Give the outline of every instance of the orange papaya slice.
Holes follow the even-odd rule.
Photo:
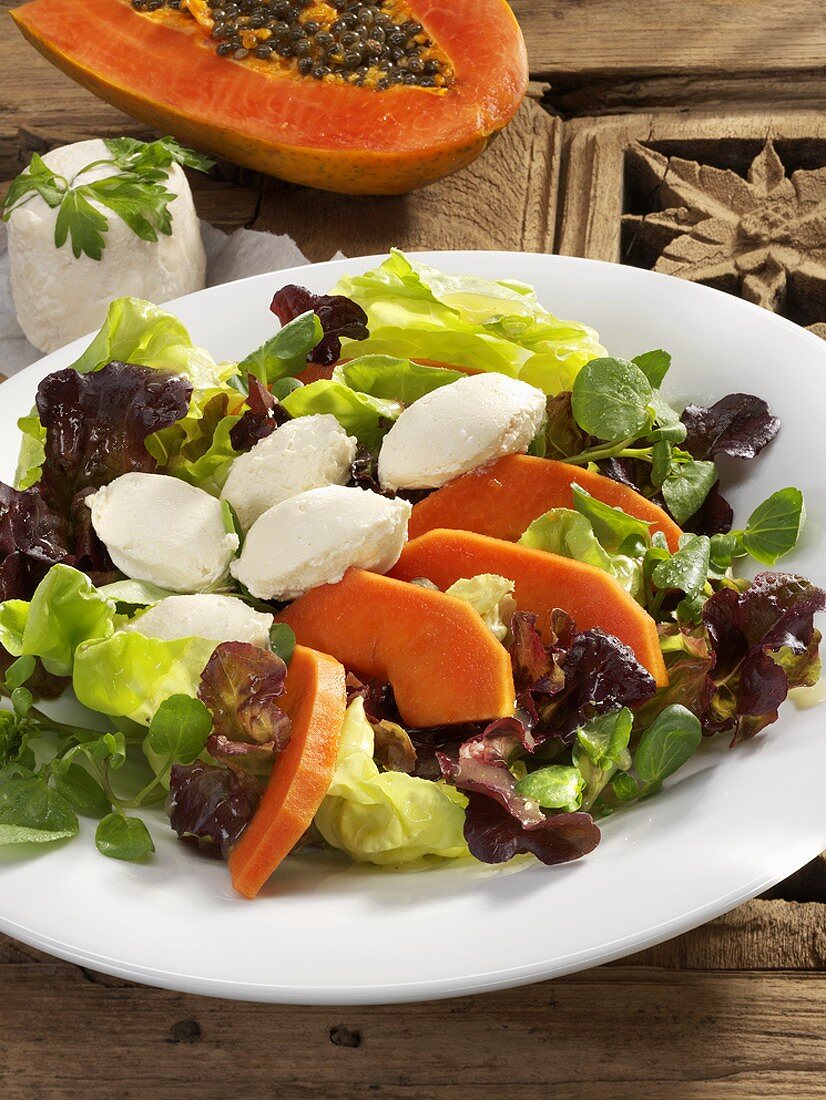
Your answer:
[[[593,497],[651,525],[651,530],[664,533],[672,552],[678,549],[681,529],[661,508],[630,488],[609,478],[566,463],[524,455],[511,455],[463,475],[427,497],[414,506],[409,527],[410,538],[414,539],[433,529],[444,528],[461,529],[516,542],[533,521],[551,508],[573,508],[572,484],[577,483]]]
[[[300,55],[274,24],[233,26],[230,37],[216,37],[211,14],[200,0],[180,9],[138,10],[127,0],[32,0],[11,13],[22,33],[49,60],[95,94],[150,125],[242,165],[301,184],[352,194],[395,194],[423,186],[472,162],[515,113],[527,89],[527,57],[519,25],[505,0],[373,0],[404,40],[405,64],[382,76],[362,34],[357,59],[349,47],[316,47],[315,33],[331,33],[343,13],[320,0],[290,16],[303,26],[311,22],[318,29],[305,32]],[[226,44],[228,56],[217,55]],[[410,68],[410,50],[417,58]]]
[[[405,582],[424,577],[444,591],[460,579],[488,573],[500,575],[515,582],[514,596],[519,610],[537,613],[539,627],[547,642],[551,609],[560,608],[571,616],[580,630],[598,628],[618,638],[633,650],[639,661],[652,675],[659,686],[667,684],[668,680],[655,622],[611,576],[595,567],[556,555],[467,531],[435,529],[409,542],[390,575]]]
[[[387,681],[393,686],[396,703],[404,722],[414,728],[482,721],[512,714],[515,695],[509,655],[470,605],[442,593],[351,567],[340,582],[312,589],[278,614],[277,620],[289,624],[301,644],[330,654],[359,676]]]

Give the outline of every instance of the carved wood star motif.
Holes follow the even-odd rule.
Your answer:
[[[636,141],[627,150],[642,178],[652,181],[651,199],[663,208],[650,213],[624,215],[623,220],[650,249],[659,254],[652,269],[698,282],[736,289],[742,297],[776,312],[785,312],[790,283],[799,279],[818,302],[826,303],[826,168],[796,169],[789,176],[770,138],[750,165],[746,178],[731,170],[663,154]]]

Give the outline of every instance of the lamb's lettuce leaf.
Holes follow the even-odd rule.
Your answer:
[[[446,275],[396,250],[377,268],[362,275],[344,276],[334,290],[358,303],[367,312],[369,337],[358,342],[356,354],[422,358],[489,371],[498,371],[523,380],[553,394],[569,389],[581,366],[605,353],[594,330],[577,322],[561,321],[542,307],[531,287],[515,281],[494,281],[475,276]],[[344,343],[343,356],[355,345]]]
[[[347,853],[353,860],[391,866],[411,863],[427,856],[455,858],[468,854],[463,834],[465,797],[453,787],[398,772],[381,772],[374,761],[374,731],[365,714],[363,701],[359,696],[349,706],[344,722],[336,767],[329,790],[315,817],[315,824],[328,844]]]

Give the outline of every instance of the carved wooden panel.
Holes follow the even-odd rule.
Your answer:
[[[565,191],[558,247],[560,252],[622,262],[682,277],[741,296],[822,334],[826,318],[826,122],[820,114],[802,112],[770,117],[642,115],[608,119],[573,120],[567,125]]]

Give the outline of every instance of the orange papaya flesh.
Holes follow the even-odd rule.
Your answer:
[[[245,897],[253,898],[278,866],[294,847],[309,826],[330,785],[337,758],[346,705],[345,671],[341,664],[327,655],[297,645],[291,660],[280,705],[291,720],[290,741],[277,760],[255,815],[231,852],[228,863],[234,887]]]
[[[136,13],[127,0],[32,0],[11,12],[21,32],[45,57],[95,94],[152,126],[237,163],[302,184],[352,194],[396,194],[425,185],[472,162],[516,111],[527,89],[527,56],[519,27],[506,0],[407,0],[405,6],[449,60],[453,80],[445,89],[395,85],[383,90],[336,81],[318,80],[251,58],[238,61],[218,56],[204,28],[186,12]]]
[[[460,579],[487,573],[500,575],[515,582],[514,595],[518,610],[536,613],[543,638],[549,640],[550,613],[555,607],[567,611],[581,631],[597,628],[618,638],[633,650],[639,661],[652,675],[659,686],[667,685],[668,680],[655,622],[613,578],[592,566],[556,555],[467,531],[435,529],[409,542],[389,575],[403,581],[426,578],[444,590]]]
[[[312,589],[275,616],[294,630],[299,643],[330,654],[356,675],[390,682],[401,717],[410,727],[427,727],[484,721],[513,714],[515,694],[509,655],[475,611],[464,602],[438,592],[351,567],[340,582]]]
[[[510,541],[517,541],[533,521],[551,508],[573,508],[572,484],[576,483],[596,499],[650,524],[652,530],[664,533],[672,553],[678,549],[681,529],[661,508],[627,486],[596,473],[558,461],[524,455],[510,455],[463,475],[425,498],[414,506],[409,527],[409,538],[415,539],[433,529],[442,528],[462,529]]]

